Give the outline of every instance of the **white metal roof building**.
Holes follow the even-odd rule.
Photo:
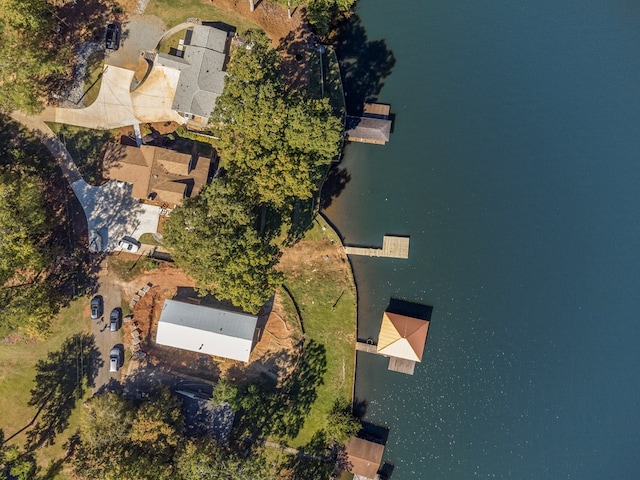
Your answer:
[[[165,300],[158,326],[156,337],[156,344],[247,362],[249,358],[256,329],[257,316],[171,300]]]

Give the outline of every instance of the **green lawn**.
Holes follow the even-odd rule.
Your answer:
[[[68,150],[77,166],[85,181],[93,185],[100,185],[104,183],[103,173],[102,154],[104,148],[108,142],[114,141],[115,137],[115,131],[103,131],[55,123],[47,123],[53,132],[57,134]]]
[[[143,244],[153,245],[160,246],[164,244],[156,239],[153,234],[149,233],[144,233],[146,234],[141,235],[139,239],[139,242]]]
[[[222,22],[235,27],[239,33],[243,32],[250,29],[260,29],[257,25],[241,16],[233,12],[218,8],[212,5],[208,0],[204,1],[198,0],[150,0],[145,10],[145,14],[158,16],[164,21],[168,28],[170,28],[183,22],[190,18],[198,18],[204,21],[215,21]]]
[[[83,102],[86,107],[93,104],[97,97],[101,86],[101,80],[103,71],[104,59],[104,51],[99,51],[90,55],[87,60],[87,68],[85,73]]]
[[[125,281],[128,281],[132,279],[136,276],[146,271],[152,270],[160,266],[160,262],[151,258],[145,257],[140,257],[136,260],[125,260],[118,258],[117,254],[109,256],[108,260],[109,268],[120,278]]]
[[[335,233],[319,215],[313,227],[294,248],[309,253],[312,265],[301,263],[295,266],[295,271],[284,271],[285,277],[284,283],[292,295],[300,311],[307,343],[312,340],[323,346],[326,350],[327,369],[323,377],[323,382],[316,390],[317,396],[306,418],[305,423],[298,435],[291,443],[295,447],[303,446],[309,442],[316,431],[324,427],[325,417],[337,395],[351,400],[354,380],[356,301],[355,285],[349,265],[331,258],[325,259],[322,255],[310,256],[341,242]]]
[[[6,439],[27,425],[36,413],[36,408],[28,406],[30,391],[33,387],[36,370],[35,366],[38,360],[46,358],[48,352],[57,350],[69,336],[81,332],[89,333],[91,330],[89,317],[83,314],[88,300],[83,298],[74,301],[69,307],[62,310],[52,325],[52,334],[46,340],[12,344],[5,341],[0,343],[0,403],[2,410],[0,417],[0,427],[4,430]],[[40,448],[36,454],[40,464],[45,469],[51,462],[64,456],[66,452],[62,445],[77,428],[79,416],[77,407],[69,418],[69,427],[57,437],[54,445]],[[22,446],[26,439],[26,432],[22,432],[12,439],[9,443]],[[67,478],[62,472],[52,478]]]

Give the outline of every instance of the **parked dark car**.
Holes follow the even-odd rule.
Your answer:
[[[112,310],[110,314],[110,331],[113,332],[117,331],[121,327],[122,319],[122,309],[118,307]]]
[[[117,372],[119,368],[123,363],[123,352],[122,347],[116,345],[111,349],[110,354],[110,364],[109,362],[110,367],[109,372]]]
[[[106,44],[105,42],[106,49],[114,50],[114,51],[119,49],[120,39],[120,27],[117,23],[112,23],[107,26],[106,33]]]
[[[103,297],[97,294],[91,301],[91,318],[96,319],[100,318],[103,314],[104,305],[103,302]]]

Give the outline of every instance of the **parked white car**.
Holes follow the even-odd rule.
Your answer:
[[[119,246],[122,251],[125,251],[130,253],[134,253],[138,251],[141,245],[138,241],[131,237],[126,236],[119,242]]]

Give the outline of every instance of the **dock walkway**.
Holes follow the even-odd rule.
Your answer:
[[[344,249],[347,255],[357,255],[373,257],[382,257],[407,259],[409,255],[409,237],[391,236],[385,236],[383,238],[383,243],[382,248],[356,247],[350,246],[345,246]]]
[[[389,356],[388,370],[410,375],[414,375],[415,366],[416,362],[414,361]],[[356,351],[358,351],[386,356],[377,352],[377,345],[368,342],[356,341]]]

